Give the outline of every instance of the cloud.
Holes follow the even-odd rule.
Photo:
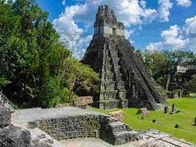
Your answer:
[[[172,26],[171,25],[170,29],[163,31],[162,30],[161,36],[163,40],[163,44],[172,48],[173,50],[184,49],[187,44],[189,41],[189,39],[184,39],[184,38],[181,34],[181,29],[176,25]]]
[[[186,19],[184,25],[183,24],[180,28],[178,25],[169,26],[171,27],[167,30],[162,31],[160,37],[161,35],[161,41],[157,42],[152,42],[147,45],[146,48],[148,50],[154,51],[155,50],[169,49],[174,50],[181,50],[188,51],[188,50],[193,52],[196,53],[196,16],[192,16],[194,17],[188,18]]]
[[[186,48],[190,40],[188,38],[184,38],[183,35],[182,29],[178,28],[180,27],[176,25],[172,26],[169,26],[171,27],[167,30],[162,31],[161,34],[162,41],[153,43],[151,43],[148,45],[147,45],[146,49],[149,50],[161,50],[165,49],[174,50],[182,50]]]
[[[140,3],[140,4],[142,8],[146,8],[146,6],[147,2],[143,0],[141,0]]]
[[[146,46],[146,50],[154,52],[154,51],[158,50],[162,50],[163,48],[163,43],[161,42],[158,42],[154,43],[148,43],[150,44]]]
[[[74,56],[77,58],[81,58],[84,54],[86,50],[86,49],[90,43],[90,42],[92,39],[92,35],[88,35],[85,37],[81,38],[77,44],[76,49],[74,53]]]
[[[177,4],[178,5],[184,7],[188,7],[192,4],[191,0],[176,0]]]
[[[160,5],[159,9],[158,13],[159,11],[159,18],[160,18],[162,22],[168,22],[169,20],[170,13],[170,9],[172,9],[173,5],[170,1],[171,0],[159,0],[158,3]]]
[[[145,0],[139,2],[138,0],[113,0],[112,2],[110,1],[105,0],[105,3],[112,7],[112,8],[116,13],[118,19],[126,25],[124,26],[130,26],[134,24],[142,24],[143,20],[151,22],[155,18],[156,14],[157,11],[154,9],[146,8],[146,1],[143,1]]]
[[[131,35],[134,31],[132,30],[125,29],[124,32],[125,38],[129,39]]]
[[[106,4],[108,5],[114,10],[118,20],[119,21],[123,22],[127,28],[127,30],[125,30],[125,35],[128,39],[133,31],[129,29],[133,25],[142,25],[143,23],[147,23],[151,22],[156,19],[157,12],[155,9],[147,8],[146,5],[146,1],[142,0],[143,1],[135,0],[114,0],[110,1],[106,0],[87,0],[82,4],[77,4],[70,6],[65,6],[65,9],[63,13],[57,18],[53,20],[53,24],[55,28],[60,35],[62,41],[66,43],[69,48],[77,47],[76,46],[76,44],[85,40],[85,37],[89,37],[85,34],[89,31],[87,31],[90,27],[93,28],[93,25],[98,6],[101,5]],[[65,1],[63,1],[63,4],[65,4]],[[83,27],[86,26],[88,27]]]
[[[66,0],[62,0],[61,4],[62,2],[62,6],[63,4],[65,7],[66,3]]]
[[[54,27],[59,34],[60,36],[61,41],[64,42],[69,49],[74,50],[78,41],[79,40],[82,33],[83,33],[83,29],[78,27],[78,26],[73,19],[74,16],[78,13],[83,13],[85,11],[85,7],[82,7],[78,5],[74,5],[74,6],[67,7],[67,8],[64,13],[63,13],[57,18],[53,20],[53,23]]]
[[[194,37],[192,38],[196,37],[196,16],[190,18],[187,18],[185,21],[185,28],[186,34],[190,37]]]

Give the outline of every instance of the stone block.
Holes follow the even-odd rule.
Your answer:
[[[11,123],[11,111],[7,108],[0,106],[0,128],[3,128],[10,125]]]
[[[30,143],[31,141],[31,137],[30,132],[21,128],[13,126],[12,124],[11,126],[3,128],[4,129],[0,129],[0,147],[31,147]]]

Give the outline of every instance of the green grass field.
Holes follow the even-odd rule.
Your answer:
[[[196,116],[196,98],[177,98],[175,99],[168,99],[168,101],[170,108],[169,110],[171,111],[171,108],[172,104],[176,104],[177,110],[179,110],[182,112],[175,114],[164,114],[162,110],[153,111],[149,111],[150,115],[149,117],[145,117],[143,120],[136,115],[136,113],[138,109],[134,108],[127,108],[123,109],[124,113],[125,113],[124,118],[124,122],[129,125],[132,129],[138,130],[157,129],[161,131],[169,133],[178,138],[195,143],[196,143],[196,126],[191,125],[193,123]],[[112,111],[105,111],[97,109],[94,110],[96,110],[103,113],[108,113]],[[158,123],[153,123],[152,121],[153,119],[157,120]],[[177,128],[173,127],[177,124],[179,124],[179,128]]]

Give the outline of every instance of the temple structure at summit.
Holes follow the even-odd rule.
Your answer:
[[[134,48],[126,38],[125,40],[124,31],[124,27],[123,23],[117,21],[116,17],[113,10],[106,5],[102,5],[104,6],[99,6],[98,11],[96,15],[96,20],[94,24],[94,34],[89,46],[82,61],[84,64],[89,64],[94,71],[100,73],[101,81],[99,87],[99,93],[94,94],[94,100],[95,104],[98,108],[105,109],[109,109],[121,107],[122,108],[131,106],[138,107],[146,107],[149,109],[157,109],[160,105],[164,104],[167,97],[166,93],[164,91],[155,81],[148,73],[142,61],[134,52]]]

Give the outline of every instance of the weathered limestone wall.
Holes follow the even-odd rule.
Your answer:
[[[124,30],[118,29],[116,29],[116,34],[120,36],[124,36]]]
[[[80,116],[80,115],[78,116],[69,117],[65,118],[61,118],[49,119],[41,120],[29,123],[29,128],[39,128],[47,133],[54,138],[58,140],[62,140],[74,138],[87,137],[99,137],[100,130],[101,126],[102,125],[107,122],[107,118],[106,116],[94,115],[88,115]]]
[[[68,107],[64,108],[60,108],[40,109],[42,108],[17,110],[12,118],[12,122],[15,124],[24,126],[28,127],[31,132],[32,136],[32,141],[35,145],[41,143],[51,137],[46,137],[46,135],[42,135],[43,131],[53,138],[57,140],[64,140],[74,138],[84,138],[93,137],[100,138],[110,143],[115,144],[122,144],[137,139],[138,133],[132,132],[127,125],[121,122],[116,119],[109,117],[109,115],[105,115],[91,110],[86,109],[82,109],[74,107]],[[40,128],[41,132],[36,133],[36,128]]]
[[[94,24],[94,34],[93,38],[94,38],[102,36],[107,36],[112,35],[124,37],[124,24],[120,22],[118,22],[115,15],[113,10],[106,5],[105,5],[98,7],[98,11],[96,16],[96,20]]]
[[[124,31],[125,30],[114,27],[105,26],[101,26],[94,29],[94,36],[98,37],[99,36],[107,36],[111,35],[124,36]]]

